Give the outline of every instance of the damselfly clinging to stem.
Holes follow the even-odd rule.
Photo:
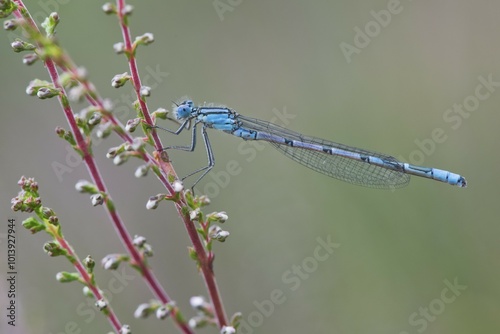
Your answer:
[[[285,155],[299,163],[318,172],[353,184],[376,188],[392,189],[406,186],[410,179],[410,175],[414,175],[443,182],[460,187],[466,187],[467,183],[463,176],[444,170],[433,168],[418,166],[398,161],[394,157],[317,138],[303,135],[280,126],[261,120],[245,117],[226,107],[200,106],[196,107],[191,100],[187,100],[176,106],[175,117],[182,123],[176,131],[157,127],[177,135],[192,124],[192,137],[190,146],[169,146],[164,149],[178,149],[188,151],[194,151],[196,144],[196,130],[199,123],[202,127],[201,132],[206,148],[208,159],[208,165],[187,175],[183,179],[198,173],[202,173],[194,183],[193,187],[214,167],[215,161],[213,152],[207,132],[207,127],[222,131],[247,140],[260,140],[268,142]]]

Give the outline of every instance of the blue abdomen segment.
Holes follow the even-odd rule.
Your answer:
[[[467,185],[465,178],[458,174],[453,173],[448,171],[435,168],[433,168],[418,166],[405,163],[404,168],[406,173],[419,176],[428,178],[447,183],[451,185],[462,187],[466,187]]]
[[[258,132],[253,130],[250,130],[239,127],[240,128],[238,128],[232,132],[232,134],[238,137],[242,138],[246,140],[256,140],[257,138]]]

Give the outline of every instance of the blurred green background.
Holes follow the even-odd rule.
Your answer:
[[[500,83],[500,1],[401,1],[398,6],[386,1],[219,1],[152,1],[130,2],[136,7],[130,22],[133,36],[154,32],[155,44],[138,50],[138,62],[146,83],[154,87],[148,106],[171,108],[171,101],[187,95],[197,102],[223,103],[250,117],[274,121],[277,114],[289,113],[287,128],[354,146],[380,151],[418,164],[451,170],[466,176],[470,186],[466,190],[414,177],[408,187],[392,192],[358,187],[319,175],[289,160],[270,147],[255,146],[223,133],[209,132],[218,164],[198,189],[211,195],[212,203],[206,212],[226,210],[230,218],[223,227],[232,234],[224,244],[216,244],[215,271],[227,312],[243,312],[246,327],[240,333],[496,333],[500,330],[499,197],[499,121],[500,86],[480,87],[482,78]],[[1,220],[18,219],[18,333],[103,333],[111,330],[106,320],[87,306],[79,285],[56,283],[55,273],[73,268],[62,258],[49,258],[42,250],[46,234],[32,236],[19,225],[28,215],[10,212],[10,199],[18,193],[17,180],[23,175],[35,177],[40,184],[43,203],[57,211],[65,235],[82,259],[89,253],[95,258],[124,251],[102,207],[92,208],[88,196],[77,193],[73,187],[79,179],[89,179],[85,166],[68,158],[68,146],[53,133],[56,126],[68,127],[56,100],[42,101],[24,94],[31,78],[49,78],[40,62],[27,69],[9,47],[9,33],[0,33],[0,71],[3,82],[0,94]],[[202,279],[187,254],[189,240],[173,206],[168,203],[148,212],[145,205],[149,196],[165,191],[153,175],[139,180],[133,176],[138,160],[116,167],[105,156],[107,149],[120,143],[115,135],[93,149],[114,202],[131,233],[145,236],[156,252],[150,263],[164,287],[188,318],[196,313],[189,308],[189,297],[206,293]],[[118,90],[109,85],[113,75],[128,71],[126,59],[113,53],[112,45],[122,39],[116,19],[102,14],[100,1],[29,1],[25,2],[38,21],[56,9],[62,18],[56,36],[78,65],[85,67],[102,96],[114,100],[121,122],[134,117],[130,84]],[[177,332],[171,321],[133,319],[132,314],[138,304],[153,298],[143,281],[130,269],[123,270],[129,277],[113,288],[116,276],[99,268],[96,277],[101,288],[118,290],[109,298],[122,321],[131,325],[134,333]],[[172,152],[175,169],[182,176],[207,162],[201,144],[195,153]],[[332,253],[317,260],[318,238],[338,244]],[[175,138],[165,132],[163,144],[187,142],[190,135]],[[273,290],[282,291],[284,302],[268,307]],[[6,252],[6,228],[3,222],[0,237],[1,254]],[[228,164],[239,166],[237,175],[224,179]],[[6,324],[2,310],[0,333],[15,333]],[[456,113],[451,108],[466,103],[471,112]],[[68,167],[68,171],[58,176],[53,169],[58,163]],[[441,131],[444,140],[432,141],[434,131]],[[217,333],[216,328],[206,328],[199,333]],[[0,263],[4,274],[6,256],[1,256]],[[347,56],[340,46],[351,50],[357,49]],[[86,105],[73,104],[76,112]],[[0,290],[5,292],[5,280],[1,280]],[[488,97],[474,99],[477,92]],[[359,34],[367,28],[370,35]]]

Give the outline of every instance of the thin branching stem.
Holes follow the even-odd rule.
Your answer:
[[[131,255],[133,262],[139,269],[156,297],[165,304],[171,301],[167,294],[132,243],[132,239],[118,213],[114,208],[102,177],[90,151],[89,143],[83,136],[79,129],[65,91],[59,81],[58,67],[77,76],[77,68],[65,52],[61,52],[60,56],[55,59],[46,56],[44,61],[54,87],[62,92],[58,97],[68,123],[74,135],[76,143],[94,183],[99,191],[106,194],[105,200],[112,205],[106,205],[108,214],[123,244]],[[180,194],[175,202],[175,206],[184,224],[193,246],[209,294],[211,299],[214,313],[219,329],[228,324],[213,270],[213,263],[214,257],[211,250],[206,250],[196,228],[195,224],[186,211],[187,203],[184,194]],[[140,95],[141,83],[134,52],[132,52],[132,43],[124,12],[125,0],[117,0],[117,10],[125,46],[128,51],[131,80],[138,98],[138,105],[146,123],[153,125],[153,121],[145,101]],[[165,154],[155,154],[154,157],[144,151],[139,153],[142,159],[149,163],[156,164],[160,169],[161,173],[157,173],[158,178],[170,194],[174,194],[174,189],[168,181],[168,176],[172,175],[177,178],[175,171],[168,158],[159,137],[153,127],[151,135],[155,148],[158,152]],[[94,86],[83,77],[80,82],[85,90],[85,97],[90,104],[104,110],[104,103],[97,93]],[[36,37],[41,35],[35,23],[21,0],[14,0],[19,7],[15,14],[16,18],[23,18],[27,23],[26,30],[33,32]],[[103,116],[114,125],[115,132],[126,142],[132,143],[133,139],[127,132],[123,131],[123,126],[111,113],[107,113]],[[193,333],[181,317],[176,316],[177,309],[173,309],[173,318],[179,328],[185,333]],[[44,48],[39,42],[37,47]]]
[[[88,287],[92,292],[96,300],[105,300],[98,287],[93,282],[84,266],[78,258],[71,247],[64,238],[60,237],[56,237],[56,239],[62,248],[64,248],[68,254],[70,256],[76,259],[72,264],[86,283]],[[120,333],[122,326],[116,315],[109,304],[106,308],[106,313],[109,320],[116,333]]]
[[[187,213],[183,212],[183,207],[186,207],[186,200],[183,194],[176,203],[176,208],[184,223],[185,227],[198,258],[205,284],[211,299],[219,329],[227,325],[226,315],[213,270],[213,256],[207,253],[200,239],[194,223]],[[126,3],[125,0],[116,0],[117,12],[120,21],[120,25],[127,55],[134,89],[138,98],[140,108],[147,123],[153,125],[153,122],[149,113],[147,105],[141,96],[140,91],[142,85],[138,71],[135,53],[132,49],[132,44],[130,31],[127,24],[125,10]],[[162,152],[164,147],[154,128],[152,134],[155,147],[158,152]],[[162,170],[165,175],[172,174],[177,178],[175,171],[170,163],[166,162],[161,164]],[[170,194],[174,194],[172,186],[168,183],[165,185]]]
[[[75,138],[78,148],[81,150],[85,164],[94,183],[100,192],[108,194],[105,184],[93,157],[90,153],[88,143],[84,138],[79,129],[77,124],[71,107],[68,102],[67,95],[64,89],[59,82],[59,75],[54,61],[48,56],[44,61],[54,87],[60,89],[61,93],[58,98],[68,123]],[[114,226],[122,242],[129,253],[132,257],[133,263],[137,266],[156,297],[164,304],[168,303],[172,300],[168,295],[151,270],[143,260],[142,256],[134,246],[131,237],[118,213],[112,205],[105,205],[108,215]],[[15,2],[20,8],[13,13],[16,17],[26,20],[28,27],[40,35],[38,28],[21,0],[15,0]],[[181,318],[176,316],[174,308],[172,318],[183,333],[193,333],[186,323],[180,320]],[[111,201],[109,194],[105,201]],[[168,183],[165,178],[165,183]]]

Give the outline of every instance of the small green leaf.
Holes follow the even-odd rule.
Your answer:
[[[30,232],[34,234],[45,229],[46,228],[44,224],[40,222],[34,217],[30,217],[28,218],[22,222],[23,227],[24,227],[29,230],[30,230]]]

